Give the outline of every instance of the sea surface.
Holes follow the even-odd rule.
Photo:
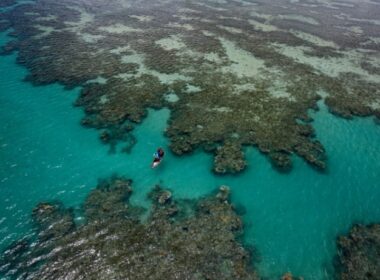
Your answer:
[[[134,179],[132,203],[149,207],[146,195],[156,183],[172,189],[177,198],[198,198],[209,193],[222,184],[231,186],[233,201],[242,212],[245,225],[244,242],[255,247],[255,264],[260,274],[273,280],[288,271],[308,279],[331,279],[333,272],[333,259],[336,252],[335,237],[347,232],[353,223],[380,222],[380,150],[378,146],[380,139],[380,126],[375,124],[372,118],[356,118],[349,121],[329,114],[323,102],[319,103],[320,111],[310,111],[318,138],[326,148],[328,157],[328,172],[320,173],[295,156],[293,170],[285,174],[273,169],[268,159],[254,148],[247,148],[247,158],[249,165],[246,171],[238,176],[216,176],[211,172],[212,157],[200,151],[180,158],[169,153],[168,141],[163,135],[170,113],[168,109],[150,110],[148,116],[134,132],[137,142],[130,154],[118,152],[111,154],[109,148],[99,140],[98,131],[81,127],[80,121],[84,114],[81,108],[72,106],[79,93],[79,88],[69,91],[58,85],[35,87],[22,80],[28,70],[16,64],[16,54],[0,57],[0,246],[2,250],[11,242],[31,232],[30,216],[33,208],[39,201],[61,200],[66,205],[78,209],[89,191],[96,186],[98,179],[117,174]],[[151,170],[150,164],[153,153],[158,146],[163,146],[168,153],[159,169]],[[0,46],[10,39],[3,32],[0,36]],[[79,214],[76,219],[79,223],[81,219]]]

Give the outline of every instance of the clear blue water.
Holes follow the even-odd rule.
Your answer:
[[[233,202],[245,208],[245,241],[255,246],[261,259],[257,266],[260,274],[274,278],[287,271],[303,276],[307,279],[331,279],[333,257],[336,252],[335,239],[338,234],[345,233],[354,222],[370,223],[380,221],[380,139],[380,127],[369,118],[345,120],[330,115],[324,107],[317,113],[311,112],[318,137],[326,148],[329,156],[327,174],[318,173],[298,158],[294,157],[294,169],[288,174],[280,174],[272,168],[267,158],[253,148],[247,148],[248,170],[239,176],[216,177],[210,172],[212,161],[210,156],[200,152],[179,158],[169,153],[162,165],[154,171],[149,167],[152,154],[158,145],[167,149],[168,142],[163,134],[169,114],[169,110],[150,111],[147,119],[134,131],[138,142],[130,154],[108,154],[108,148],[99,141],[97,131],[80,127],[80,120],[83,115],[82,109],[71,106],[80,90],[65,91],[58,85],[35,87],[21,81],[28,71],[15,64],[15,55],[0,57],[0,190],[0,247],[3,248],[12,241],[30,231],[30,216],[33,206],[40,201],[60,199],[68,206],[79,207],[86,195],[96,184],[98,178],[103,178],[115,173],[134,179],[134,191],[133,202],[147,206],[146,193],[158,182],[173,189],[177,197],[197,198],[208,193],[223,183],[232,187]],[[0,45],[9,39],[1,34]]]

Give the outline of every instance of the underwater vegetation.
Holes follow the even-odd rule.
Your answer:
[[[344,3],[340,1],[161,1],[137,1],[120,0],[104,1],[39,0],[21,5],[0,14],[0,30],[13,29],[9,34],[15,38],[1,50],[4,55],[18,50],[18,62],[28,68],[30,73],[25,79],[37,85],[59,82],[68,88],[82,86],[76,105],[84,108],[86,115],[82,122],[85,126],[99,128],[102,141],[113,146],[118,142],[126,143],[125,150],[129,151],[133,144],[133,127],[144,119],[148,108],[169,107],[171,114],[166,132],[172,152],[181,156],[199,148],[215,155],[213,170],[219,174],[240,172],[247,166],[242,147],[253,145],[268,156],[277,168],[288,171],[291,167],[291,155],[296,154],[321,171],[326,168],[326,151],[315,135],[308,110],[316,107],[317,101],[323,98],[331,112],[343,117],[380,115],[380,103],[379,40],[380,24],[377,18],[380,9],[376,2]]]
[[[229,188],[223,185],[217,193],[196,201],[176,201],[172,196],[171,192],[156,186],[149,195],[152,202],[152,206],[148,215],[145,219],[140,218],[145,209],[131,205],[128,201],[132,192],[131,181],[120,177],[113,177],[102,181],[88,196],[83,205],[84,222],[80,225],[74,223],[74,215],[72,209],[66,209],[59,202],[47,203],[39,203],[35,208],[32,215],[37,233],[34,237],[27,237],[14,243],[3,254],[0,261],[0,274],[8,279],[187,279],[259,279],[250,264],[251,254],[239,243],[238,238],[243,232],[242,222],[229,201]]]

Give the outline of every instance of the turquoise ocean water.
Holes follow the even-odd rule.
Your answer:
[[[245,209],[245,242],[254,245],[260,258],[256,266],[262,275],[274,278],[287,271],[311,279],[330,279],[332,275],[332,260],[336,252],[335,241],[337,235],[347,232],[351,225],[356,222],[367,223],[380,221],[380,150],[378,146],[380,139],[380,127],[369,118],[346,120],[328,114],[322,103],[320,112],[309,112],[315,118],[314,125],[318,137],[327,149],[328,158],[328,170],[326,174],[319,173],[298,158],[294,157],[294,169],[288,174],[282,174],[274,170],[267,158],[253,148],[247,148],[248,169],[239,176],[214,176],[210,171],[213,157],[200,152],[179,158],[169,153],[160,168],[153,170],[149,167],[152,155],[158,145],[167,149],[168,142],[163,134],[169,114],[169,110],[150,111],[146,120],[134,131],[138,142],[130,154],[109,154],[109,148],[98,140],[98,131],[81,127],[80,120],[83,115],[81,108],[74,108],[72,104],[80,90],[65,91],[58,85],[35,87],[22,81],[28,70],[15,64],[16,55],[0,57],[0,247],[3,248],[12,241],[30,232],[30,216],[33,206],[42,201],[59,199],[67,206],[79,207],[88,192],[96,185],[98,178],[104,178],[115,173],[134,179],[134,191],[133,202],[147,206],[146,194],[156,183],[172,188],[176,197],[196,198],[209,193],[222,183],[232,187],[234,203]],[[5,34],[1,34],[0,41],[1,46],[8,39]]]

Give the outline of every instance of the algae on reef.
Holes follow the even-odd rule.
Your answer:
[[[357,225],[353,226],[348,235],[339,237],[337,241],[338,245],[338,253],[336,266],[337,268],[337,278],[344,280],[359,280],[380,279],[380,224],[367,225],[369,226]]]
[[[4,252],[0,262],[0,272],[4,277],[22,279],[144,279],[216,279],[257,279],[256,273],[250,268],[250,254],[236,239],[242,230],[242,223],[229,202],[229,190],[224,185],[216,196],[210,196],[195,202],[193,211],[188,211],[181,202],[173,199],[171,193],[157,186],[149,195],[152,201],[152,209],[145,222],[140,219],[142,209],[131,205],[128,200],[132,192],[130,180],[116,177],[100,183],[97,188],[90,193],[82,207],[86,222],[80,226],[74,226],[72,211],[64,208],[59,204],[41,203],[33,210],[33,218],[38,234],[36,238],[19,240]]]
[[[371,1],[342,5],[341,1],[318,1],[314,2],[273,0],[239,1],[203,1],[168,0],[143,1],[119,0],[105,1],[39,0],[32,4],[20,5],[0,15],[0,31],[12,27],[11,35],[15,38],[2,49],[4,54],[18,50],[18,63],[25,65],[31,73],[25,79],[37,85],[58,82],[68,87],[82,86],[81,94],[76,104],[85,108],[84,125],[99,128],[102,140],[114,146],[117,141],[128,142],[125,150],[129,151],[134,142],[131,132],[135,123],[141,122],[146,115],[146,108],[170,107],[171,115],[166,134],[170,141],[171,150],[179,155],[201,148],[215,155],[213,170],[217,173],[239,172],[246,167],[242,146],[253,145],[268,156],[276,167],[286,170],[291,168],[291,155],[295,153],[317,168],[324,169],[326,165],[325,151],[322,144],[316,139],[311,125],[300,121],[312,121],[307,114],[309,109],[316,109],[318,100],[324,98],[330,111],[344,117],[380,115],[380,84],[378,35],[380,30],[378,21],[379,5]]]

